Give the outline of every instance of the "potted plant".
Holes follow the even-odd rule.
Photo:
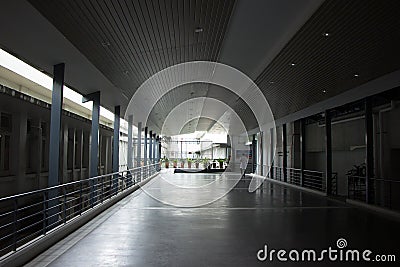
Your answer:
[[[220,169],[223,169],[224,167],[224,165],[225,159],[219,159],[216,161],[218,161]]]
[[[169,168],[169,159],[165,157],[164,157],[163,161],[165,164],[165,168]]]
[[[185,160],[183,159],[181,159],[181,168],[184,168]]]
[[[199,169],[199,165],[200,161],[201,160],[197,159],[195,161],[195,168],[198,169]]]
[[[173,162],[173,168],[177,168],[177,164],[178,160],[176,159],[174,159]]]
[[[208,166],[209,161],[208,158],[204,158],[203,161],[203,167],[205,168],[209,167]]]
[[[187,160],[188,164],[188,168],[190,169],[192,164],[192,159],[188,158]]]

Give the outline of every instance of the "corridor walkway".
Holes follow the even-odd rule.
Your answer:
[[[347,247],[361,250],[369,249],[375,253],[399,255],[400,226],[399,222],[361,210],[315,195],[268,182],[264,184],[263,189],[249,194],[247,188],[249,183],[248,179],[238,183],[232,191],[216,202],[197,208],[179,208],[158,202],[140,189],[96,218],[76,232],[66,238],[32,261],[28,266],[276,266],[342,266],[345,262],[304,263],[280,262],[275,257],[273,262],[261,262],[257,260],[257,252],[267,244],[269,249],[322,249],[330,246],[336,248],[336,241],[340,238],[347,239]],[[168,177],[180,182],[187,181],[195,184],[218,178],[218,174],[173,174]],[[160,186],[160,193],[174,195],[174,190],[166,191]],[[347,263],[347,266],[356,266],[356,263]],[[159,182],[160,177],[155,177],[154,182]],[[364,262],[359,262],[360,266],[366,266]]]

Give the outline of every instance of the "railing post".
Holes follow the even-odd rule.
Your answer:
[[[90,203],[92,209],[94,205],[94,179],[90,179],[92,180],[89,180],[90,186]]]
[[[46,193],[47,192],[43,191],[43,224],[42,222],[43,230],[43,235],[47,234],[46,233],[47,216],[46,212],[48,211],[46,210],[47,206]]]
[[[16,251],[17,247],[17,216],[18,206],[18,202],[17,198],[14,198],[13,204],[14,204],[13,221],[13,251]]]
[[[83,194],[82,181],[80,181],[80,216],[82,213],[82,211],[84,207],[83,206]]]
[[[104,199],[104,176],[101,176],[101,203],[103,203]]]
[[[64,185],[63,187],[63,203],[64,201],[63,206],[63,218],[64,216],[63,221],[64,225],[66,222],[66,193]]]

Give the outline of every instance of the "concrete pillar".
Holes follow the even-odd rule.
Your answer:
[[[114,115],[114,121],[113,140],[113,145],[112,164],[112,172],[119,172],[119,147],[120,127],[120,106],[115,106]]]
[[[153,159],[153,163],[156,163],[157,161],[157,154],[156,156],[157,152],[156,146],[157,144],[156,133],[154,133],[153,136],[153,144],[152,148],[153,152],[152,151]]]
[[[98,167],[99,163],[98,159],[99,141],[99,122],[100,100],[100,92],[96,92],[91,94],[84,96],[82,102],[84,103],[89,101],[93,101],[92,116],[91,136],[90,149],[90,154],[89,173],[89,177],[94,177],[98,175]]]
[[[137,146],[137,155],[136,159],[137,163],[136,166],[139,167],[141,166],[141,160],[142,158],[141,153],[142,137],[142,122],[139,122],[138,125],[138,129]]]
[[[48,185],[49,187],[57,185],[60,183],[60,143],[61,121],[62,112],[63,96],[64,77],[65,63],[54,65],[53,78],[52,103],[51,106],[50,132],[49,161],[49,168]],[[54,207],[58,204],[58,200],[54,200],[47,203],[48,207],[47,221],[47,225],[53,225],[57,220],[56,212],[57,213],[59,209]],[[57,190],[53,190],[48,193],[47,199],[51,199],[56,198],[58,194]],[[25,162],[25,160],[19,160]]]
[[[72,153],[71,157],[72,163],[71,161],[72,167],[72,181],[75,181],[76,179],[76,144],[75,146],[77,139],[77,132],[76,128],[72,128],[71,130],[72,140],[71,145],[72,145],[71,149],[70,149]]]
[[[304,172],[306,168],[306,133],[305,129],[306,129],[305,119],[301,119],[300,122],[300,167],[301,171],[300,182],[300,186],[304,186]]]
[[[90,101],[94,102],[93,103],[92,114],[92,120],[90,149],[89,170],[89,177],[94,177],[98,176],[98,167],[99,163],[98,159],[99,141],[99,122],[100,100],[100,92],[96,92],[83,97],[83,103]],[[91,202],[92,206],[97,197],[96,190],[96,185],[93,183],[91,183]]]
[[[152,131],[150,131],[149,134],[149,149],[148,147],[149,151],[149,164],[152,164],[153,160],[153,145],[152,141],[153,137]]]
[[[366,203],[371,203],[373,199],[373,191],[371,179],[374,177],[374,161],[373,157],[374,149],[373,145],[374,141],[373,134],[373,124],[372,103],[372,99],[369,97],[365,99],[365,125],[366,133],[365,131],[366,155],[366,193],[366,200],[365,198]]]
[[[256,152],[256,144],[257,146],[256,136],[257,135],[253,134],[252,139],[252,173],[255,173],[257,161]]]
[[[109,136],[104,136],[105,141],[105,145],[104,150],[105,148],[104,155],[105,153],[104,160],[104,173],[106,174],[110,173],[110,168],[109,168],[111,152],[110,154],[111,147],[111,143],[110,145],[111,137]]]
[[[41,119],[34,119],[32,120],[31,121],[31,130],[34,134],[34,138],[33,143],[34,151],[30,152],[32,153],[32,169],[35,173],[36,177],[36,181],[35,185],[34,190],[40,189],[40,184],[42,165],[42,155],[43,151],[42,142],[42,133],[43,131],[41,127]]]
[[[156,156],[157,154],[156,161],[159,162],[160,162],[161,154],[159,149],[160,145],[160,137],[158,136],[157,135],[156,140],[157,140],[155,149],[156,151]]]
[[[77,159],[79,171],[79,180],[82,180],[84,176],[83,173],[83,146],[84,148],[83,139],[83,131],[82,129],[77,131],[77,140],[78,154],[77,152],[78,159]]]
[[[15,175],[16,182],[14,194],[26,192],[27,190],[25,187],[26,183],[25,179],[26,175],[26,164],[27,132],[27,115],[25,111],[22,111],[17,114],[15,114],[14,119],[12,126],[12,131],[10,149],[12,153],[10,153],[11,158],[10,161],[11,165],[11,169]]]
[[[333,194],[332,193],[332,147],[331,118],[331,113],[328,109],[326,112],[325,110],[325,144],[326,164],[326,168],[325,172],[326,178],[325,176],[326,192],[329,195]]]
[[[56,186],[59,182],[60,142],[60,138],[61,120],[62,112],[63,94],[64,76],[65,64],[61,63],[54,66],[53,79],[52,102],[51,109],[50,132],[49,162],[49,169],[48,186]]]
[[[158,160],[159,162],[161,158],[162,148],[162,139],[163,138],[159,137],[158,150]]]
[[[128,118],[128,142],[127,157],[127,161],[128,169],[132,169],[133,167],[133,115],[129,115]]]
[[[104,150],[103,145],[103,137],[99,132],[99,137],[98,158],[98,174],[96,175],[103,175],[103,161],[104,159],[103,154]]]
[[[282,126],[282,142],[283,160],[283,178],[284,182],[287,182],[287,126],[288,125],[284,124]]]
[[[274,177],[274,145],[274,128],[271,128],[270,131],[270,169],[270,178],[273,179]]]
[[[63,125],[61,142],[62,148],[62,156],[61,158],[62,162],[61,166],[62,170],[62,174],[58,181],[61,183],[65,183],[69,181],[67,179],[68,173],[67,174],[68,169],[68,125],[65,124]]]
[[[145,127],[144,132],[144,164],[146,167],[147,163],[147,153],[148,149],[147,146],[148,142],[147,139],[148,127]]]

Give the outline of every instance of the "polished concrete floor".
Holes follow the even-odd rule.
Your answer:
[[[327,260],[320,262],[280,262],[276,257],[271,261],[260,262],[257,258],[257,252],[266,245],[271,249],[299,250],[308,249],[321,250],[328,247],[337,248],[336,241],[340,238],[347,239],[347,248],[363,250],[370,249],[375,254],[396,255],[398,261],[391,266],[399,266],[400,256],[400,223],[395,220],[349,206],[342,203],[319,196],[269,182],[265,183],[262,188],[253,193],[248,192],[249,179],[241,181],[227,194],[215,202],[194,208],[182,208],[164,204],[154,199],[149,193],[138,190],[32,261],[28,266],[376,266],[387,266],[373,262],[331,262]],[[218,178],[218,174],[207,175],[189,174],[175,174],[168,177],[179,185],[198,184],[203,185]],[[188,195],[183,197],[171,187],[166,189],[156,186],[161,178],[157,177],[145,187],[155,190],[161,195],[182,199],[196,197]],[[223,187],[226,183],[222,182],[215,186]]]

